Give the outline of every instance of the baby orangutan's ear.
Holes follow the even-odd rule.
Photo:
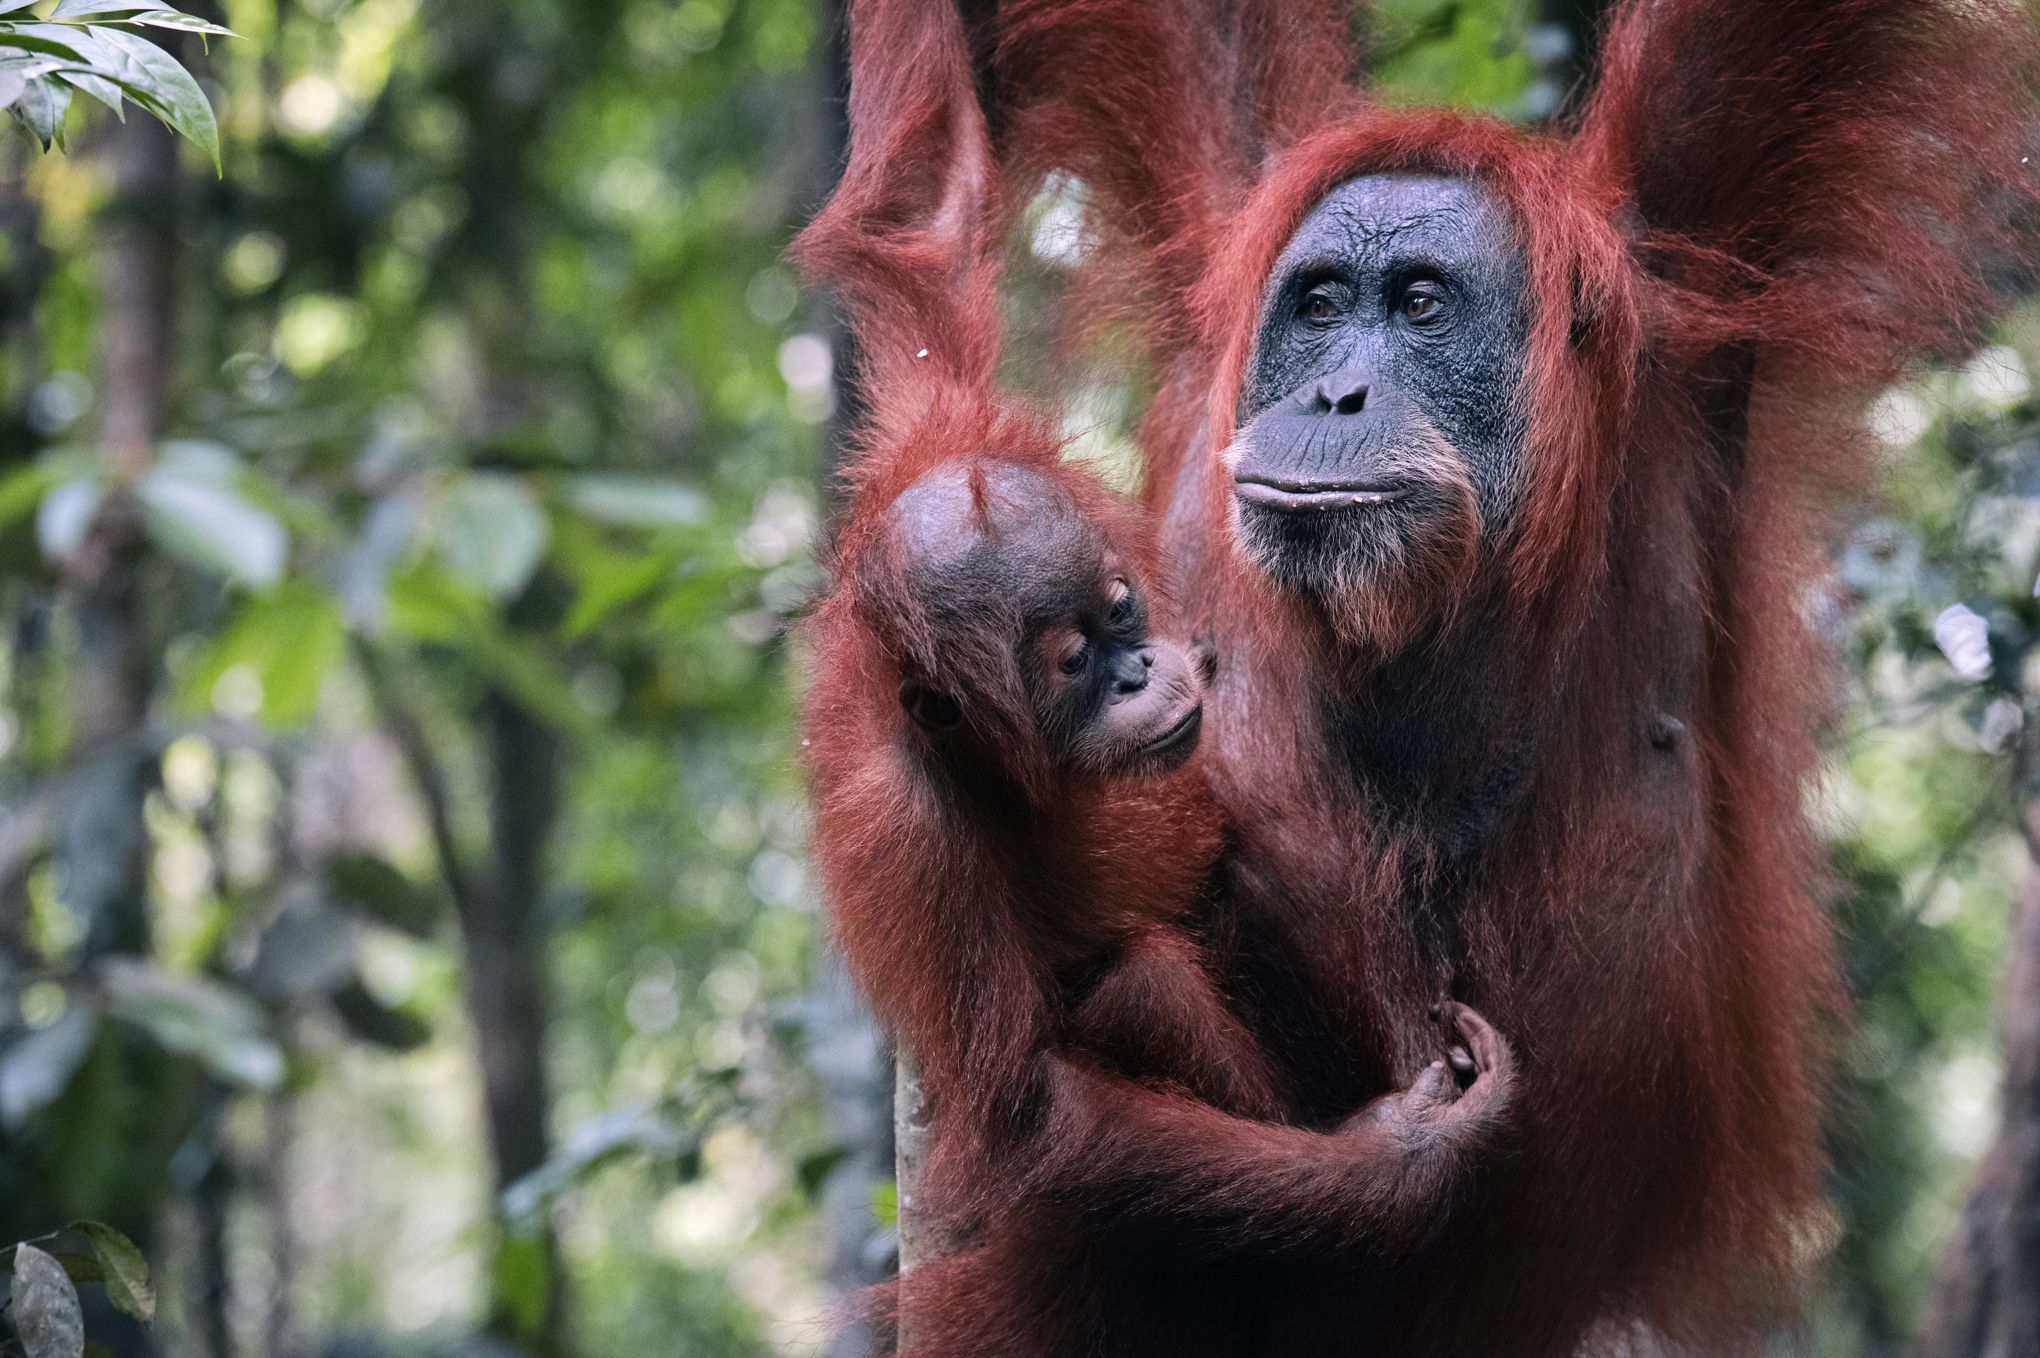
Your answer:
[[[952,696],[912,680],[903,680],[900,685],[899,694],[902,705],[912,720],[924,729],[936,732],[952,730],[962,722],[962,712],[960,706]]]

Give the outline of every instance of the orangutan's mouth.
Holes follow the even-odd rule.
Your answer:
[[[1341,482],[1315,478],[1294,478],[1271,473],[1257,472],[1236,477],[1235,494],[1244,503],[1282,512],[1305,512],[1352,508],[1369,508],[1387,505],[1402,499],[1407,492],[1401,487],[1365,482]]]

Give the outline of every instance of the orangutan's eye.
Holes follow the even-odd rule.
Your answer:
[[[1304,297],[1299,311],[1303,319],[1314,324],[1327,324],[1338,318],[1339,312],[1336,300],[1326,289],[1315,289]]]
[[[1442,319],[1445,309],[1444,297],[1436,285],[1427,281],[1410,284],[1404,293],[1398,310],[1405,320],[1414,325],[1428,325]]]
[[[1108,622],[1114,625],[1122,625],[1131,619],[1133,611],[1133,600],[1129,583],[1123,579],[1114,579],[1109,587],[1108,594],[1109,603],[1107,617]]]

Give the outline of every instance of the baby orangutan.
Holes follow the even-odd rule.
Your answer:
[[[1223,834],[1192,756],[1197,745],[1210,652],[1150,636],[1142,567],[1150,552],[1128,509],[1088,475],[1055,461],[978,455],[937,460],[846,539],[838,592],[821,609],[809,733],[818,792],[815,842],[840,942],[879,1010],[917,1057],[934,1118],[933,1145],[915,1205],[964,1245],[905,1281],[913,1353],[1053,1354],[1124,1325],[1146,1347],[1199,1315],[1198,1278],[1221,1257],[1364,1239],[1392,1257],[1430,1236],[1459,1192],[1461,1163],[1497,1130],[1512,1080],[1506,1045],[1473,1011],[1452,1005],[1441,1054],[1410,1089],[1380,1097],[1331,1132],[1280,1126],[1286,1103],[1272,1071],[1204,968],[1189,918]],[[1133,1247],[1156,1233],[1172,1255]]]
[[[1006,1143],[1023,1132],[1042,1072],[1037,1059],[1078,1031],[1086,1047],[1118,1069],[1178,1085],[1206,1102],[1257,1117],[1275,1117],[1281,1103],[1254,1045],[1218,997],[1181,922],[1219,848],[1220,828],[1200,779],[1182,770],[1198,743],[1207,652],[1150,637],[1132,521],[1125,507],[1087,475],[1056,463],[980,456],[940,460],[900,492],[846,560],[846,617],[897,672],[897,707],[873,712],[875,685],[816,686],[810,748],[823,784],[816,829],[840,938],[882,1011],[902,1027],[937,1102],[983,1121],[966,1139]],[[860,777],[828,786],[834,751],[858,743]],[[836,698],[865,697],[853,713]]]

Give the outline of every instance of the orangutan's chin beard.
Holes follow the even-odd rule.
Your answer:
[[[1464,462],[1435,430],[1420,430],[1410,446],[1381,451],[1368,460],[1369,491],[1285,496],[1255,479],[1268,459],[1258,456],[1251,425],[1221,455],[1234,477],[1229,520],[1234,549],[1273,584],[1321,614],[1341,643],[1382,657],[1400,652],[1426,624],[1448,617],[1466,597],[1479,559],[1483,522]]]

